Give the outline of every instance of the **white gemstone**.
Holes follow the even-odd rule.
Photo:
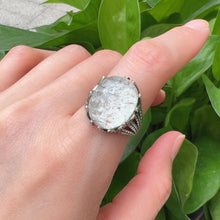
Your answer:
[[[136,87],[133,82],[125,78],[117,76],[112,76],[114,77],[105,78],[100,81],[97,87],[93,91],[88,104],[89,113],[90,117],[95,124],[100,127],[104,129],[114,129],[127,122],[135,111],[138,101],[138,91]]]

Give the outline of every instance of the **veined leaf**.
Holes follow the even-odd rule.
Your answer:
[[[198,160],[195,172],[192,191],[189,198],[185,204],[184,209],[186,213],[191,213],[197,210],[201,207],[217,193],[220,187],[220,165],[219,161],[220,155],[220,145],[219,141],[214,140],[208,137],[202,137],[195,142],[196,147],[197,146],[199,151]]]
[[[175,96],[177,97],[179,96],[188,88],[199,78],[200,78],[203,73],[212,65],[216,48],[219,42],[220,38],[219,36],[210,36],[208,40],[202,49],[196,57],[192,60],[183,68],[178,72],[176,76],[171,79],[171,80],[173,87]]]
[[[169,210],[170,214],[168,214],[168,219],[175,220],[190,220],[184,212],[182,208],[179,196],[174,182],[173,182],[171,195],[170,196],[166,204],[167,209]]]
[[[173,168],[173,178],[179,197],[180,203],[183,209],[185,203],[189,196],[192,190],[193,180],[194,175],[197,161],[198,153],[198,151],[195,145],[193,145],[190,141],[186,140],[185,140],[177,156],[174,161]]]
[[[82,9],[88,4],[89,0],[49,0],[45,2],[44,1],[44,5],[46,3],[62,3],[67,4],[76,8],[81,9]]]
[[[220,118],[220,89],[216,87],[215,86],[211,81],[206,75],[203,75],[203,81],[206,87],[207,92],[212,105],[215,111],[218,115]]]
[[[184,99],[174,106],[167,115],[167,117],[165,121],[165,127],[169,127],[172,129],[177,130],[183,133],[186,133],[187,131],[187,127],[189,124],[189,116],[192,109],[194,102],[195,104],[195,99],[191,98],[187,99]]]
[[[146,1],[149,6],[153,8],[154,7],[162,0],[148,0]]]
[[[131,0],[120,0],[122,1],[114,0],[103,0],[100,7],[98,23],[99,25],[99,32],[101,41],[103,48],[115,50],[123,54],[136,42],[140,39],[140,28],[141,30],[140,21],[140,16],[139,1],[137,0],[129,1]]]

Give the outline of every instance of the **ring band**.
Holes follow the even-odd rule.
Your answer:
[[[142,111],[141,99],[141,95],[137,86],[135,82],[128,77],[113,76],[111,77],[103,77],[95,87],[90,91],[85,105],[88,117],[92,125],[96,125],[100,130],[111,133],[116,133],[128,135],[135,135],[139,130],[141,126],[143,114]]]

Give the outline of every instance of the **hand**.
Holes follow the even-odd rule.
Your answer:
[[[103,75],[112,75],[129,76],[136,82],[141,92],[144,113],[153,104],[160,104],[166,96],[160,90],[167,81],[191,59],[195,56],[202,47],[210,33],[206,21],[195,20],[182,27],[178,27],[154,39],[141,41],[135,44],[123,57],[116,52],[105,50],[97,52],[92,56],[82,47],[75,45],[68,46],[57,52],[46,51],[22,46],[14,47],[0,63],[0,171],[0,219],[33,219],[83,220],[94,219],[105,220],[154,219],[158,212],[169,196],[171,189],[171,174],[172,162],[176,155],[184,138],[182,134],[174,131],[167,133],[157,140],[141,161],[136,175],[111,203],[100,209],[100,204],[107,190],[125,148],[128,137],[122,135],[105,133],[90,124],[86,116],[84,105],[88,93],[97,83]]]

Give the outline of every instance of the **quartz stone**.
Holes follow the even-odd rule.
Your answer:
[[[88,109],[91,120],[100,128],[110,130],[118,127],[122,125],[128,121],[133,114],[137,106],[139,93],[137,88],[131,80],[117,76],[112,76],[114,77],[103,78],[93,90],[90,97],[88,101]]]

